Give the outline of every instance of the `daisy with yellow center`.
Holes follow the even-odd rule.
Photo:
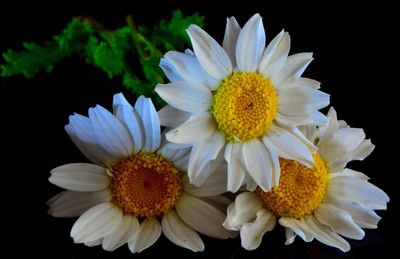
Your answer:
[[[348,162],[354,160],[362,160],[372,152],[374,146],[369,140],[365,140],[365,135],[362,129],[351,128],[343,121],[337,121],[336,114],[332,107],[328,114],[328,123],[326,127],[305,126],[301,127],[303,133],[319,148],[318,153],[314,155],[315,163],[310,169],[295,161],[282,158],[280,162],[281,174],[279,185],[266,192],[259,188],[252,192],[245,192],[238,195],[234,203],[228,206],[227,217],[223,225],[229,230],[240,230],[241,242],[244,248],[250,250],[256,249],[260,245],[263,235],[274,228],[277,221],[285,228],[287,240],[285,244],[291,244],[297,235],[307,242],[311,242],[314,238],[327,245],[335,247],[343,251],[348,251],[350,247],[349,243],[341,236],[352,239],[361,239],[365,236],[362,228],[376,228],[380,218],[374,211],[385,209],[389,198],[382,190],[368,182],[368,177],[362,173],[346,168]]]
[[[56,217],[73,217],[80,216],[70,232],[75,243],[84,243],[89,246],[102,245],[103,249],[111,251],[127,243],[132,253],[140,252],[153,244],[162,233],[175,244],[193,251],[203,251],[204,245],[197,232],[213,237],[223,239],[234,236],[233,232],[223,229],[222,224],[225,217],[224,208],[230,201],[219,195],[226,190],[225,166],[218,168],[205,185],[199,188],[190,184],[186,172],[190,149],[180,148],[175,144],[167,143],[161,138],[159,119],[156,111],[150,99],[140,96],[133,108],[121,94],[115,94],[113,105],[114,115],[99,105],[89,110],[89,118],[76,114],[70,117],[70,122],[65,128],[72,140],[87,158],[95,164],[77,163],[63,165],[52,170],[49,181],[57,186],[68,189],[49,200],[49,213]]]
[[[160,62],[160,66],[172,83],[165,85],[158,85],[155,90],[169,105],[159,111],[161,124],[173,128],[165,135],[169,141],[193,146],[189,160],[188,176],[191,182],[200,187],[208,177],[225,159],[228,165],[228,191],[235,192],[246,182],[248,190],[254,190],[257,185],[266,192],[278,184],[280,174],[279,157],[295,160],[306,166],[311,167],[313,163],[312,151],[316,150],[314,145],[306,139],[296,127],[305,124],[320,125],[326,122],[326,117],[317,111],[329,104],[329,96],[318,90],[319,84],[316,80],[300,77],[313,58],[311,53],[302,53],[289,56],[290,40],[288,33],[282,31],[265,47],[266,39],[261,17],[257,13],[241,29],[233,16],[228,21],[222,46],[198,26],[192,24],[187,30],[192,42],[194,52],[189,50],[184,53],[168,52]]]

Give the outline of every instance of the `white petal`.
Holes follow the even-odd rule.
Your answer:
[[[102,244],[102,248],[107,251],[113,251],[126,243],[132,238],[136,235],[137,235],[140,229],[140,227],[138,219],[131,215],[127,214],[125,215],[124,215],[119,225],[116,230],[109,235],[105,236],[103,239]]]
[[[74,126],[71,126],[70,124],[65,126],[65,130],[75,145],[85,157],[89,159],[92,163],[100,165],[106,164],[102,161],[101,157],[97,156],[95,152],[93,152],[91,146],[97,145],[95,144],[89,146],[88,144],[87,144],[83,141],[81,139],[77,134],[74,133],[78,131],[79,130],[76,130]],[[100,144],[97,146],[101,148]],[[93,150],[96,150],[95,147]]]
[[[240,33],[238,37],[236,49],[236,59],[238,67],[238,70],[248,72],[256,71],[259,65],[265,46],[265,33],[263,25],[261,16],[258,14],[254,14],[248,21],[244,26]]]
[[[276,218],[272,213],[265,209],[262,209],[257,212],[257,216],[254,222],[244,224],[240,230],[241,242],[242,247],[248,250],[253,250],[259,247],[261,243],[263,235],[268,231],[272,231],[276,224]]]
[[[307,216],[309,217],[305,217],[305,220],[307,225],[309,229],[311,229],[314,234],[316,239],[325,244],[331,246],[336,247],[344,252],[346,252],[350,250],[350,246],[346,240],[345,240],[326,226],[323,225],[316,220],[313,216]]]
[[[110,180],[107,174],[105,169],[99,166],[91,164],[81,163],[73,163],[57,167],[51,170],[51,176],[49,177],[49,181],[54,184],[58,186],[69,190],[76,191],[82,191],[86,192],[102,190],[109,186]]]
[[[222,148],[215,159],[211,160],[207,163],[205,165],[198,173],[198,177],[194,178],[189,178],[191,183],[198,187],[204,184],[204,183],[212,173],[216,172],[218,170],[227,170],[225,165],[225,169],[220,169],[224,167],[223,150],[223,148]]]
[[[358,128],[340,128],[333,133],[329,139],[326,139],[318,145],[319,147],[319,151],[320,155],[324,158],[328,166],[334,167],[337,160],[341,158],[344,153],[350,152],[358,147],[362,142],[365,138],[365,134],[363,130]]]
[[[193,144],[202,141],[210,136],[217,130],[212,119],[209,114],[203,113],[204,114],[199,114],[191,116],[185,123],[174,129],[166,133],[167,140],[175,143],[184,144]]]
[[[232,202],[233,201],[229,199],[222,195],[217,195],[219,196],[201,197],[202,200],[219,210],[223,213],[225,214],[227,210],[228,204],[229,206]]]
[[[162,109],[158,111],[158,115],[160,120],[160,125],[168,127],[173,128],[177,127],[187,121],[191,115],[192,114],[177,109],[169,105],[165,105]]]
[[[166,137],[165,139],[168,144],[168,147],[171,149],[190,149],[192,146],[192,144],[183,144],[170,142],[166,140]],[[168,130],[168,128],[165,128],[166,133]],[[165,136],[167,134],[164,134],[164,138]]]
[[[344,176],[348,176],[358,178],[364,180],[369,180],[370,178],[366,175],[360,172],[348,168],[342,169],[344,170],[333,172],[335,173],[330,172],[330,177]]]
[[[144,126],[140,117],[136,110],[131,106],[125,105],[119,105],[116,109],[116,116],[123,124],[126,127],[130,134],[133,143],[134,149],[134,153],[136,154],[142,150],[145,140]]]
[[[338,128],[349,128],[350,126],[343,120],[338,120],[337,122]]]
[[[338,154],[338,156],[333,158],[333,161],[330,161],[329,165],[331,170],[333,171],[337,171],[341,170],[346,167],[347,163],[353,160],[362,160],[368,156],[374,149],[375,147],[371,142],[370,140],[363,140],[359,146],[352,150],[347,152],[343,151],[342,153]]]
[[[195,56],[194,52],[190,49],[185,49],[184,53],[188,55]]]
[[[299,128],[290,128],[290,132],[302,142],[302,143],[306,145],[309,150],[314,154],[317,153],[318,149],[318,147],[314,145],[313,141],[305,136],[300,130]],[[313,126],[314,128],[316,127],[314,126]],[[311,134],[313,134],[312,132]],[[275,124],[274,125],[275,127]]]
[[[306,140],[310,142],[315,148],[315,153],[318,149],[313,143],[313,142],[315,138],[316,130],[316,126],[314,125],[301,125],[303,126],[299,126],[298,129],[301,134],[301,135],[305,136]]]
[[[176,82],[185,80],[183,76],[176,65],[174,64],[172,60],[164,58],[161,58],[160,61],[159,65],[168,79],[172,82]]]
[[[196,82],[201,83],[208,86],[213,90],[218,86],[218,81],[214,78],[208,75],[208,74],[203,68],[195,56],[175,51],[170,51],[165,54],[164,58],[160,62],[160,67],[165,71],[168,78],[168,74],[174,73],[176,78],[173,77],[174,80],[170,80],[173,82],[182,81]]]
[[[292,55],[288,57],[282,69],[275,74],[272,79],[273,83],[276,85],[280,85],[289,82],[297,81],[311,62],[313,60],[312,53],[297,53],[299,54]]]
[[[220,132],[216,132],[208,138],[199,143],[195,144],[192,148],[189,160],[188,170],[188,174],[190,182],[196,186],[200,186],[206,181],[208,177],[222,162],[222,160],[217,160],[218,156],[223,157],[223,149],[225,144],[225,140],[224,136]],[[213,171],[210,164],[214,161],[218,161],[220,163],[215,165],[216,167]]]
[[[94,133],[102,145],[108,152],[117,157],[125,157],[130,155],[133,151],[133,144],[130,136],[127,130],[121,122],[108,111],[104,108],[98,105],[94,108],[89,108],[89,117],[90,121],[93,126]]]
[[[84,213],[75,223],[71,231],[71,236],[74,240],[75,243],[81,243],[94,241],[111,233],[117,229],[121,221],[123,216],[121,211],[115,207],[113,203],[105,202],[107,203],[102,203],[93,207]]]
[[[280,178],[280,166],[279,157],[275,150],[274,150],[270,147],[266,145],[266,149],[270,152],[269,153],[271,159],[273,172],[271,182],[272,182],[272,186],[278,186]],[[248,183],[248,188],[249,186],[249,181],[247,181]]]
[[[344,176],[339,176],[331,179],[327,187],[327,193],[328,193],[340,196],[347,200],[356,202],[360,204],[366,208],[373,209],[386,209],[386,203],[389,202],[389,197],[380,189],[374,185],[364,180],[352,177]]]
[[[361,161],[371,154],[375,147],[375,145],[371,143],[371,140],[367,139],[369,140],[364,140],[360,145],[351,152],[350,157],[351,160],[359,160]]]
[[[188,167],[190,155],[190,153],[188,153],[188,154],[177,160],[176,160],[173,162],[176,167],[183,172],[187,172],[188,171]]]
[[[318,145],[319,147],[326,141],[330,139],[332,135],[339,127],[339,125],[336,112],[333,107],[330,107],[328,112],[327,114],[327,118],[326,125],[323,125],[323,127],[318,127],[316,134],[319,139]]]
[[[274,54],[277,47],[280,42],[285,35],[286,34],[284,30],[282,30],[268,45],[264,51],[262,58],[259,65],[259,72],[262,73],[262,71],[266,70],[273,60],[272,59],[274,58],[272,54]]]
[[[290,116],[282,114],[278,112],[276,116],[276,121],[280,124],[284,126],[292,128],[292,127],[296,127],[302,125],[314,125],[323,126],[326,124],[327,120],[326,116],[320,112],[316,111],[309,114],[303,115]]]
[[[63,191],[55,195],[49,199],[46,203],[46,205],[50,207],[54,205],[57,201],[59,199],[67,192],[68,192],[70,191],[65,191],[67,190]],[[50,215],[50,212],[49,213]]]
[[[286,159],[295,160],[301,163],[306,166],[311,168],[314,163],[314,161],[310,150],[305,143],[306,141],[309,145],[313,146],[304,136],[293,134],[290,129],[286,129],[274,124],[273,123],[267,133],[263,138],[263,141],[266,146],[272,146],[279,156]],[[314,146],[314,152],[317,148]]]
[[[158,239],[162,233],[162,229],[157,219],[153,218],[148,218],[146,219],[140,223],[140,230],[138,234],[133,238],[128,241],[128,246],[131,252],[134,253],[140,252],[154,244]]]
[[[182,81],[169,84],[158,84],[154,90],[160,95],[160,97],[170,105],[177,109],[192,113],[198,113],[206,111],[209,109],[212,103],[212,95],[210,89],[201,83],[195,82]]]
[[[146,98],[141,95],[137,100],[135,104],[135,108],[141,118],[144,127],[145,139],[145,143],[143,149],[143,151],[151,153],[158,149],[159,145],[160,145],[161,135],[160,122],[155,108],[150,98]]]
[[[277,168],[275,157],[269,150],[267,150],[266,146],[257,139],[254,139],[243,143],[243,155],[244,163],[248,172],[252,177],[257,184],[263,191],[268,192],[275,184],[277,180],[279,183],[279,174],[280,176],[279,165]]]
[[[174,210],[171,210],[163,216],[162,221],[162,229],[165,236],[171,241],[177,245],[185,248],[189,249],[194,252],[203,251],[204,249],[204,244],[198,234],[184,223],[178,216]]]
[[[179,149],[175,148],[175,144],[167,142],[165,143],[167,144],[163,144],[161,148],[158,151],[158,153],[162,155],[163,157],[172,162],[174,162],[184,157],[185,156],[190,154],[190,148],[183,148]]]
[[[311,242],[313,240],[314,236],[311,229],[306,225],[303,218],[302,218],[298,220],[293,218],[283,217],[279,219],[279,224],[287,228],[289,228],[293,231],[305,241],[307,242]]]
[[[237,67],[236,58],[236,50],[237,40],[241,29],[238,23],[234,17],[229,17],[231,18],[227,18],[225,33],[222,45],[224,49],[230,58],[233,68]]]
[[[227,171],[227,190],[234,193],[237,192],[244,183],[245,177],[247,173],[245,167],[241,161],[242,157],[242,144],[238,143],[229,142],[226,146],[224,156],[228,166]]]
[[[114,94],[113,99],[113,114],[116,115],[119,106],[128,106],[132,107],[128,101],[126,99],[122,93],[116,93],[118,94]]]
[[[286,238],[285,245],[289,245],[293,243],[295,239],[296,235],[290,228],[285,228],[285,236]]]
[[[64,191],[59,194],[49,201],[48,204],[50,207],[48,211],[49,214],[55,217],[76,217],[82,215],[86,211],[92,207],[98,204],[109,201],[111,200],[112,196],[109,190],[107,189],[102,191],[92,192],[84,192]]]
[[[272,78],[276,71],[280,70],[286,61],[290,48],[290,35],[286,32],[283,31],[275,37],[268,46],[265,51],[259,65],[258,71],[262,74],[268,78]]]
[[[118,157],[113,156],[106,151],[102,146],[102,145],[95,135],[93,127],[88,118],[78,114],[69,117],[69,124],[64,127],[66,131],[74,143],[85,156],[91,161],[96,164],[101,165],[107,165],[109,166],[114,164],[114,162],[118,160]]]
[[[356,203],[344,200],[339,197],[332,195],[327,194],[324,199],[324,202],[330,203],[348,212],[351,216],[355,223],[361,227],[364,228],[376,229],[377,225],[381,218],[371,209],[367,209]]]
[[[186,173],[184,176],[183,179],[183,189],[191,195],[198,197],[205,197],[218,195],[226,192],[227,187],[226,182],[226,165],[221,165],[216,171],[211,174],[203,184],[199,187],[194,186],[194,185],[189,183],[189,179]]]
[[[239,194],[236,198],[234,203],[230,204],[227,210],[227,216],[223,224],[226,229],[233,230],[239,230],[245,224],[252,221],[256,217],[256,213],[262,208],[263,204],[262,202],[256,194],[252,192],[246,192]]]
[[[350,214],[343,210],[333,205],[329,204],[325,204],[321,203],[314,212],[314,214],[318,221],[328,226],[335,232],[343,236],[354,239],[360,240],[365,236],[364,232],[353,220]]]
[[[208,34],[197,25],[191,25],[187,30],[193,46],[193,48],[197,58],[202,66],[210,75],[219,80],[224,78],[228,76],[232,73],[232,65],[230,61],[229,57],[222,47]]]
[[[370,178],[368,176],[361,172],[357,171],[347,168],[343,170],[343,172],[345,175],[354,177],[364,180],[369,180]]]
[[[93,247],[96,246],[101,245],[103,238],[100,238],[100,239],[93,241],[89,242],[85,242],[84,244],[89,247]]]
[[[225,218],[225,214],[220,211],[216,208],[209,204],[199,199],[194,197],[187,194],[183,194],[180,198],[175,204],[177,212],[179,216],[186,224],[190,226],[197,231],[208,236],[220,239],[224,239],[232,237],[235,234],[225,229],[222,224]]]
[[[256,183],[249,174],[246,174],[246,180],[245,180],[247,184],[246,183],[246,187],[247,191],[254,192],[257,187],[257,184]]]
[[[306,87],[294,87],[279,91],[279,98],[278,111],[280,114],[289,115],[291,116],[308,114],[316,111],[329,105],[329,95],[318,90],[312,88]]]
[[[308,87],[316,89],[320,89],[321,82],[320,84],[320,82],[313,79],[302,77],[297,80],[291,83],[293,87],[300,86]]]

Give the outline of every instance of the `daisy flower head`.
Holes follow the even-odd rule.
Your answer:
[[[354,160],[362,160],[370,154],[375,147],[370,140],[366,140],[363,129],[349,127],[344,121],[337,121],[335,109],[331,108],[328,114],[328,123],[326,127],[305,126],[301,129],[309,139],[318,146],[318,153],[314,154],[315,165],[310,169],[295,161],[282,158],[280,162],[281,174],[279,185],[266,192],[259,188],[252,192],[243,192],[236,197],[235,202],[229,205],[224,226],[231,230],[240,230],[241,242],[244,248],[250,250],[256,249],[260,245],[263,235],[274,228],[277,222],[285,228],[286,244],[291,244],[297,235],[307,242],[311,242],[314,238],[327,245],[346,251],[350,250],[350,245],[343,237],[359,240],[365,236],[362,228],[376,229],[380,218],[373,210],[384,210],[389,199],[385,192],[368,182],[368,178],[365,174],[346,168],[348,162]]]
[[[162,233],[171,241],[177,245],[195,251],[203,251],[204,245],[197,232],[213,237],[223,239],[232,237],[234,233],[223,228],[222,223],[225,218],[224,212],[229,200],[219,195],[226,190],[226,178],[223,167],[210,177],[210,182],[199,188],[190,184],[186,172],[190,151],[187,147],[178,149],[176,144],[167,143],[161,135],[158,115],[150,99],[140,96],[133,108],[121,94],[115,94],[113,104],[113,114],[100,106],[90,108],[88,117],[77,114],[70,116],[69,123],[65,128],[69,136],[84,155],[93,163],[75,163],[63,165],[52,170],[49,181],[58,186],[67,189],[49,200],[49,213],[56,217],[79,217],[70,232],[75,243],[83,243],[89,246],[102,245],[103,249],[111,251],[127,243],[132,253],[140,252],[153,244]]]
[[[228,18],[222,46],[201,28],[193,24],[187,30],[195,52],[189,50],[184,53],[170,51],[160,60],[160,66],[172,83],[156,86],[156,92],[169,104],[159,111],[161,124],[173,128],[165,135],[170,142],[193,145],[189,161],[188,173],[191,182],[197,186],[201,185],[218,165],[225,159],[228,165],[228,191],[235,192],[246,182],[248,190],[254,190],[257,185],[266,192],[279,183],[280,174],[279,157],[295,160],[309,167],[314,164],[312,153],[317,150],[296,127],[300,125],[310,124],[321,125],[326,122],[326,117],[317,110],[329,105],[329,95],[318,90],[319,84],[316,80],[300,77],[312,59],[312,53],[302,53],[289,56],[290,38],[287,32],[282,31],[265,47],[266,39],[262,19],[259,14],[255,14],[241,29],[234,17]]]

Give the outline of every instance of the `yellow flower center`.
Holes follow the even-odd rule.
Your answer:
[[[321,202],[324,196],[328,179],[328,173],[326,165],[319,155],[314,155],[315,164],[312,168],[308,168],[292,160],[280,159],[281,174],[280,178],[279,185],[273,188],[268,192],[264,192],[259,188],[257,188],[257,193],[263,202],[266,208],[272,212],[278,217],[289,217],[298,219],[305,215],[311,215]]]
[[[134,215],[138,217],[154,217],[161,216],[172,208],[179,197],[181,192],[180,176],[180,172],[172,163],[157,155],[147,153],[132,156],[121,161],[111,170],[114,175],[111,185],[114,201],[125,213]]]
[[[264,134],[271,124],[275,117],[278,105],[277,94],[271,80],[257,73],[237,72],[222,81],[222,83],[214,95],[214,101],[211,112],[217,123],[219,129],[224,133],[227,140],[232,141],[237,141],[241,142],[258,137]]]

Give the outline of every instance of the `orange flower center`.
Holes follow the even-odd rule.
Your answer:
[[[262,191],[259,187],[256,192],[263,202],[266,208],[272,212],[278,217],[290,217],[298,219],[305,215],[312,214],[321,202],[324,196],[328,179],[328,171],[325,162],[321,159],[319,155],[314,155],[314,159],[315,163],[313,167],[309,168],[293,160],[280,159],[281,174],[280,178],[279,185],[266,192]]]
[[[134,215],[138,217],[156,217],[162,215],[174,207],[176,201],[179,197],[181,193],[180,172],[171,162],[166,160],[162,157],[155,154],[144,154],[134,155],[121,161],[111,169],[114,176],[111,185],[114,203],[118,205],[125,213]]]

